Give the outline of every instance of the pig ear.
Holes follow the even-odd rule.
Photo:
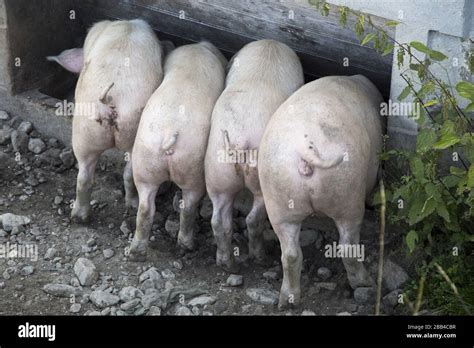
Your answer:
[[[84,54],[82,48],[73,48],[75,49],[70,49],[63,51],[60,55],[56,56],[48,56],[47,59],[49,61],[54,61],[61,65],[62,67],[71,72],[78,74],[81,72],[84,62]]]

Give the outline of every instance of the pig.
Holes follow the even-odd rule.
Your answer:
[[[307,84],[294,93],[275,113],[267,126],[260,145],[259,176],[269,219],[280,242],[284,277],[280,292],[279,308],[300,304],[300,278],[302,263],[302,254],[299,238],[302,221],[311,214],[331,217],[339,230],[339,245],[357,245],[365,210],[365,202],[376,184],[379,165],[378,154],[382,148],[382,132],[380,118],[380,104],[383,100],[377,88],[364,76],[356,75],[348,77],[337,76],[325,77]],[[373,286],[373,281],[363,265],[356,257],[342,257],[351,287]]]
[[[149,98],[161,83],[163,77],[162,66],[163,53],[158,39],[149,25],[144,20],[137,19],[128,21],[102,21],[93,25],[85,39],[84,48],[66,50],[56,57],[48,57],[49,60],[57,62],[69,71],[80,74],[75,93],[76,108],[74,112],[72,142],[73,150],[78,162],[79,172],[77,177],[76,196],[71,215],[74,220],[81,223],[89,221],[90,215],[90,200],[96,164],[102,152],[111,148],[116,148],[131,154],[136,133],[142,111]],[[133,180],[132,163],[129,154],[124,171],[125,201],[128,209],[136,208],[139,202]]]
[[[249,257],[257,263],[264,264],[268,262],[264,249],[263,230],[265,226],[266,212],[257,172],[258,150],[261,138],[268,121],[277,108],[295,91],[304,83],[303,70],[298,57],[294,51],[284,44],[273,40],[261,40],[247,44],[232,59],[226,82],[226,86],[213,111],[211,129],[205,161],[205,174],[207,191],[213,205],[213,211],[211,223],[217,246],[216,262],[218,266],[232,273],[238,270],[231,247],[233,207],[235,196],[246,187],[253,194],[253,205],[246,219],[249,241]]]
[[[147,103],[142,115],[132,155],[135,181],[139,196],[139,204],[135,234],[131,244],[129,257],[133,261],[142,261],[146,259],[148,241],[155,211],[155,198],[160,184],[166,181],[173,181],[182,191],[182,204],[180,214],[180,226],[178,236],[178,245],[185,250],[191,250],[195,248],[193,235],[195,218],[198,205],[205,192],[204,163],[210,128],[212,111],[216,102],[224,87],[226,59],[214,45],[206,41],[195,44],[187,45],[175,49],[167,58],[164,69],[164,80]]]

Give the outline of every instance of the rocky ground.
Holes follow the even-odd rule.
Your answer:
[[[302,303],[299,308],[279,312],[276,306],[282,275],[279,246],[269,224],[266,233],[268,251],[274,264],[266,269],[247,260],[247,241],[245,227],[245,214],[248,210],[245,194],[236,205],[234,223],[234,243],[239,249],[240,274],[229,275],[215,266],[215,246],[210,225],[212,207],[208,198],[203,201],[197,223],[198,250],[184,255],[175,245],[179,221],[177,201],[181,192],[171,184],[163,187],[157,199],[157,213],[155,218],[148,261],[144,263],[129,262],[127,258],[127,249],[133,236],[135,216],[125,216],[121,168],[109,159],[102,159],[96,173],[96,181],[91,203],[94,212],[92,221],[88,226],[74,225],[69,218],[74,195],[77,171],[73,153],[56,139],[42,137],[30,123],[0,111],[0,228],[0,315],[214,315],[363,315],[373,313],[374,294],[371,288],[359,288],[354,291],[349,287],[341,259],[324,257],[324,246],[337,240],[336,228],[330,221],[318,219],[305,222],[302,233],[302,244],[304,259],[302,278]],[[386,314],[401,314],[405,308],[397,304],[400,289],[409,277],[404,269],[389,259],[401,264],[402,256],[397,252],[398,238],[388,235],[386,248],[388,256],[384,273],[383,310]],[[366,266],[375,276],[377,257],[377,225],[374,211],[367,211],[362,233],[362,241],[366,246]],[[14,253],[19,245],[32,247],[37,257],[24,257]],[[9,248],[6,255],[2,255],[2,247]]]

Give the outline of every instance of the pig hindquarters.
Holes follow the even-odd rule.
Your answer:
[[[134,179],[139,193],[139,205],[135,235],[132,242],[130,256],[132,260],[140,261],[145,259],[147,246],[155,209],[155,197],[160,184],[166,181],[173,181],[182,189],[183,199],[180,215],[180,227],[178,237],[178,244],[185,249],[194,249],[193,232],[195,215],[199,201],[205,193],[204,160],[209,134],[212,110],[224,86],[226,60],[216,47],[206,41],[198,44],[182,46],[173,51],[167,59],[164,70],[164,81],[152,96],[146,106],[141,119],[133,152]]]
[[[131,153],[141,113],[148,99],[162,81],[162,54],[159,41],[147,23],[141,20],[129,21],[105,21],[97,23],[91,28],[86,38],[83,49],[73,49],[65,51],[56,57],[47,57],[73,72],[80,72],[75,95],[76,108],[74,113],[72,145],[79,167],[76,198],[72,212],[72,217],[79,222],[87,221],[90,214],[90,198],[96,164],[102,152],[113,147]],[[138,201],[132,174],[132,164],[129,159],[124,170],[125,198],[127,207],[137,207]]]
[[[206,188],[213,205],[212,227],[217,245],[216,263],[226,270],[232,272],[237,270],[231,247],[232,235],[232,218],[233,204],[236,194],[246,187],[252,192],[254,199],[252,209],[246,218],[249,240],[249,256],[258,262],[265,262],[263,239],[263,230],[266,213],[257,173],[257,153],[261,137],[269,119],[282,102],[303,84],[303,74],[301,65],[297,56],[288,46],[273,40],[261,40],[249,44],[242,48],[233,59],[226,81],[226,88],[219,98],[213,111],[211,131],[205,161]]]
[[[312,213],[323,214],[334,220],[339,232],[339,245],[357,245],[365,207],[365,202],[375,185],[378,171],[378,154],[381,150],[382,134],[379,115],[381,96],[373,84],[363,76],[358,75],[350,77],[326,77],[307,84],[296,92],[280,107],[272,118],[262,139],[259,161],[259,176],[270,221],[280,241],[284,276],[278,306],[284,307],[290,304],[298,305],[300,301],[300,278],[302,262],[302,254],[299,238],[302,221]],[[357,258],[344,256],[342,260],[346,269],[350,285],[354,288],[361,286],[371,286],[373,282],[362,263]]]

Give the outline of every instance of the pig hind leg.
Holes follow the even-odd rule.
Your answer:
[[[260,191],[253,194],[254,199],[252,208],[246,218],[249,242],[249,257],[259,264],[267,265],[269,259],[265,256],[264,240],[263,235],[267,214],[262,193]]]
[[[299,241],[301,222],[285,222],[273,225],[275,233],[276,233],[280,242],[281,250],[281,258],[283,269],[283,280],[280,292],[278,308],[283,309],[292,306],[298,306],[300,302],[301,292],[300,281],[303,256]]]
[[[350,284],[353,289],[360,287],[374,286],[374,283],[372,279],[361,261],[354,255],[351,255],[355,257],[343,257],[342,260],[347,273],[347,276]],[[359,245],[360,237],[360,230],[363,218],[363,212],[358,219],[340,220],[336,220],[336,224],[340,235],[339,245],[349,245],[353,247]]]
[[[130,249],[130,253],[129,257],[131,261],[145,261],[147,252],[148,242],[156,208],[155,201],[156,195],[160,184],[136,182],[139,195],[139,203],[137,217],[136,230]]]
[[[233,205],[235,197],[235,193],[216,193],[208,192],[213,205],[213,213],[211,223],[217,246],[216,262],[218,266],[231,273],[239,271],[233,255],[232,244]]]
[[[76,188],[76,197],[71,214],[71,218],[75,221],[83,224],[89,220],[91,207],[90,206],[91,193],[93,184],[96,165],[101,153],[102,152],[92,152],[85,154],[81,152],[75,151],[78,162],[79,172],[78,172]]]
[[[123,176],[124,181],[125,195],[125,202],[127,211],[131,212],[132,210],[137,209],[139,202],[138,196],[138,192],[135,185],[133,177],[133,173],[131,155],[126,163]],[[131,154],[130,150],[127,154]]]
[[[183,190],[182,197],[184,205],[181,209],[180,216],[180,229],[178,235],[178,244],[182,249],[187,250],[193,250],[195,246],[194,241],[194,228],[197,210],[200,200],[203,197],[205,190],[203,185],[201,188],[194,190]]]

